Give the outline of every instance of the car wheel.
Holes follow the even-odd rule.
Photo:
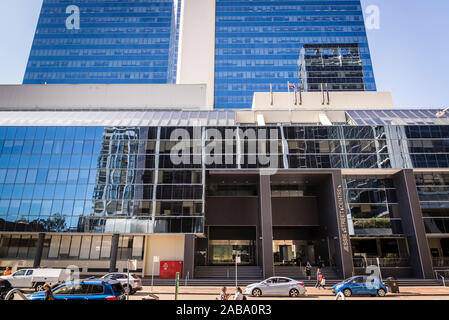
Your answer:
[[[379,297],[385,297],[386,295],[386,293],[384,289],[378,289],[377,294]]]
[[[292,297],[298,297],[299,295],[299,291],[296,289],[291,289],[289,292],[289,296]]]
[[[39,283],[35,285],[35,292],[39,292],[44,290],[43,285],[44,287],[44,283]]]
[[[262,291],[258,288],[254,289],[253,288],[252,295],[253,296],[258,297],[262,295]]]
[[[343,293],[345,297],[350,297],[352,295],[352,291],[349,289],[345,289],[344,288]]]

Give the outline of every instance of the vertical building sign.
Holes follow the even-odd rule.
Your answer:
[[[346,213],[345,204],[342,185],[338,185],[336,190],[337,200],[337,207],[338,221],[340,233],[340,237],[343,245],[343,249],[348,253],[350,252],[349,247],[350,242],[349,240],[349,236],[347,220]]]

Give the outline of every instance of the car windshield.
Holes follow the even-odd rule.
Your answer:
[[[21,276],[25,275],[26,270],[20,270],[16,272],[12,275],[15,276]]]

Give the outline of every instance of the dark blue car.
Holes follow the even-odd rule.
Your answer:
[[[55,300],[125,300],[125,292],[121,283],[115,280],[95,279],[84,280],[75,282],[71,282],[62,284],[52,290],[53,295]],[[41,291],[27,296],[28,300],[45,300],[45,292]]]
[[[384,297],[388,292],[387,288],[382,281],[380,281],[377,277],[369,276],[355,276],[333,286],[332,290],[334,294],[343,293],[345,297],[349,297],[353,295],[368,295]]]

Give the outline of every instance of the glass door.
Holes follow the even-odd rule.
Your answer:
[[[233,265],[235,262],[235,256],[240,256],[241,260],[240,265],[255,265],[255,246],[254,241],[250,240],[210,240],[208,248],[208,265]]]

